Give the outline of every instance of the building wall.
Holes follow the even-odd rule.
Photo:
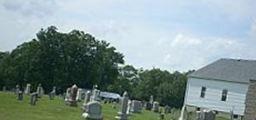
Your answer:
[[[248,84],[237,83],[231,82],[212,80],[207,80],[195,78],[189,78],[187,85],[186,95],[185,100],[185,105],[195,106],[198,107],[203,108],[207,108],[212,110],[216,110],[222,112],[230,112],[232,109],[234,114],[240,115],[244,115],[246,93],[248,88]],[[221,101],[222,93],[223,88],[228,90],[227,100],[225,101]],[[201,89],[203,86],[206,87],[205,97],[203,98],[200,97],[201,93]]]
[[[256,120],[256,81],[251,81],[249,86],[246,98],[246,102],[245,105],[246,103],[245,114],[245,120]]]

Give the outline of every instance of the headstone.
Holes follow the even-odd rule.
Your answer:
[[[80,87],[77,92],[77,96],[76,99],[77,101],[81,101],[82,99],[82,95],[83,91]]]
[[[159,112],[159,103],[155,101],[154,103],[153,101],[153,104],[152,111],[157,112]]]
[[[91,101],[100,101],[99,94],[100,96],[100,90],[97,89],[97,85],[96,84],[93,88],[92,93],[90,100]]]
[[[42,83],[40,83],[37,88],[38,98],[41,98],[43,96],[44,92],[43,88],[41,84]]]
[[[167,104],[164,108],[164,113],[166,114],[171,112],[171,109]]]
[[[19,91],[17,97],[18,100],[21,101],[23,100],[23,92],[21,91]]]
[[[154,100],[152,95],[151,94],[149,102],[147,102],[145,107],[147,111],[148,110],[152,110]]]
[[[53,100],[56,94],[56,87],[54,85],[53,89],[49,94],[50,101],[51,100]]]
[[[128,118],[127,112],[128,104],[129,99],[128,96],[127,92],[124,92],[123,97],[121,99],[121,106],[117,116],[115,118],[119,120],[127,120]]]
[[[67,88],[65,96],[65,101],[67,105],[71,97],[71,88]]]
[[[145,109],[148,110],[152,110],[153,103],[152,105],[150,102],[146,102],[145,105]]]
[[[20,86],[17,84],[15,88],[15,93],[17,96],[20,90]]]
[[[215,120],[215,112],[210,110],[205,110],[201,111],[197,111],[197,120]]]
[[[134,99],[131,103],[131,110],[130,111],[134,113],[140,113],[142,110],[142,105],[141,101],[135,100]]]
[[[102,111],[102,107],[98,101],[92,101],[88,103],[87,103],[85,112],[82,114],[82,117],[86,119],[87,120],[103,120]]]
[[[154,101],[153,96],[152,94],[150,97],[149,103],[152,104],[153,104]]]
[[[91,92],[89,91],[87,91],[85,97],[83,105],[83,109],[85,110],[87,103],[90,102]]]
[[[2,91],[5,92],[6,90],[6,86],[3,86]]]
[[[24,92],[25,94],[29,95],[31,90],[31,84],[27,84]]]
[[[71,88],[70,94],[70,98],[69,101],[68,101],[70,106],[77,106],[77,100],[76,99],[78,88],[76,85],[73,85]]]
[[[164,113],[160,113],[159,115],[159,119],[162,120],[166,119],[165,118],[165,114]]]
[[[37,101],[38,95],[38,94],[39,93],[35,92],[31,94],[30,99],[30,104],[34,106],[34,104],[35,106]]]
[[[127,114],[130,114],[131,109],[132,105],[132,101],[130,99],[128,102],[127,110]]]

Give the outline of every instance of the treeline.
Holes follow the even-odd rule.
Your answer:
[[[68,33],[64,33],[58,32],[56,27],[51,26],[46,29],[42,29],[36,34],[36,38],[28,42],[22,44],[10,52],[0,52],[0,87],[6,86],[9,89],[14,88],[18,83],[23,90],[27,83],[32,84],[32,90],[35,90],[37,85],[41,83],[47,93],[51,91],[53,86],[57,86],[57,92],[61,93],[65,92],[66,88],[71,86],[72,84],[76,84],[80,87],[85,88],[92,88],[93,85],[97,84],[101,90],[121,93],[125,91],[129,92],[130,97],[142,100],[148,100],[151,95],[162,104],[167,104],[173,107],[181,107],[183,101],[186,83],[186,73],[176,72],[172,73],[158,69],[147,70],[137,69],[130,65],[124,65],[123,55],[107,42],[102,40],[97,39],[91,35],[82,31],[74,30]]]

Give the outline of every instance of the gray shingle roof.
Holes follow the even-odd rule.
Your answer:
[[[220,59],[190,74],[188,77],[194,77],[198,78],[211,79],[228,81],[232,82],[249,83],[249,80],[254,79],[256,79],[256,60],[247,60],[229,59]]]

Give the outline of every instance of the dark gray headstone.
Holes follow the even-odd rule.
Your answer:
[[[21,101],[23,100],[23,92],[21,91],[19,91],[17,97],[18,100]]]
[[[39,93],[35,92],[31,94],[30,99],[30,104],[32,105],[36,105],[37,100],[38,96],[38,94]]]

